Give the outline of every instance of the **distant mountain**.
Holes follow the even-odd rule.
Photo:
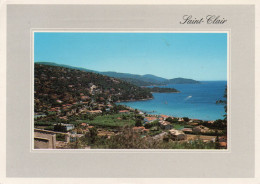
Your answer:
[[[152,86],[156,83],[152,82],[149,82],[137,79],[129,78],[120,78],[120,79],[133,84],[139,86]],[[160,85],[159,83],[158,85]]]
[[[201,82],[192,79],[180,78],[173,78],[175,79],[171,79],[167,81],[167,84],[197,84]]]
[[[165,82],[169,79],[167,79],[153,75],[149,74],[145,74],[147,75],[143,75],[143,77],[149,80],[156,81],[157,82],[161,82],[159,83],[164,82]]]
[[[142,75],[133,74],[127,73],[122,73],[109,71],[107,72],[102,72],[91,70],[84,68],[80,67],[76,67],[62,64],[58,64],[50,62],[36,62],[36,63],[44,65],[56,66],[67,67],[65,68],[75,69],[83,71],[96,73],[111,77],[120,79],[138,86],[147,86],[158,85],[177,84],[197,84],[201,82],[191,79],[181,78],[167,79],[150,74]]]
[[[125,73],[111,72],[100,72],[101,74],[112,77],[119,78],[123,80],[125,79],[132,82],[138,84],[139,82],[142,86],[145,85],[161,85],[161,82],[164,82],[168,80],[166,79],[152,75],[149,74],[145,75],[141,75]]]

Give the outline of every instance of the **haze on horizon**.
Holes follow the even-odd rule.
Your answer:
[[[150,74],[169,79],[180,77],[193,79],[202,81],[219,80],[227,80],[227,33],[97,33],[45,32],[34,32],[34,61],[38,62],[42,61],[79,67],[102,72],[107,71],[111,71],[115,72],[137,74],[141,75]]]

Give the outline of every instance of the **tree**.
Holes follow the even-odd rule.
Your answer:
[[[67,132],[66,127],[62,125],[60,123],[54,126],[54,131],[65,132]]]
[[[136,121],[135,126],[139,127],[142,126],[142,121],[140,119],[136,119],[135,123]]]
[[[187,117],[183,117],[183,119],[185,122],[189,122],[190,119]]]
[[[98,136],[98,134],[97,136],[98,132],[96,128],[94,127],[89,129],[90,133],[90,140],[92,144],[95,143],[96,139],[97,141]]]
[[[225,112],[224,119],[226,122],[227,118],[227,86],[226,86],[223,97],[224,97],[224,100],[219,100],[215,102],[218,104],[224,104],[224,108]]]
[[[225,89],[224,96],[223,95],[224,99],[225,100],[219,100],[215,103],[219,103],[224,104],[225,116],[224,114],[223,124],[224,128],[223,133],[226,134],[227,134],[227,85]]]

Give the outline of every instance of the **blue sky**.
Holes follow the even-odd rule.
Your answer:
[[[59,33],[39,32],[34,34],[34,58],[35,62],[43,61],[80,67],[100,71],[111,71],[136,74],[152,74],[169,79],[179,77],[189,78],[197,80],[227,80],[227,33],[67,33]]]

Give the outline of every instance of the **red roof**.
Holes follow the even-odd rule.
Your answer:
[[[151,121],[157,120],[157,118],[155,117],[145,117],[146,120]]]
[[[227,145],[227,143],[225,142],[219,142],[219,143],[221,147],[226,147]]]
[[[161,115],[161,117],[166,118],[170,117],[167,115]]]
[[[140,127],[133,127],[133,130],[145,129],[146,128],[142,126]]]
[[[118,112],[129,112],[129,110],[121,110]]]

